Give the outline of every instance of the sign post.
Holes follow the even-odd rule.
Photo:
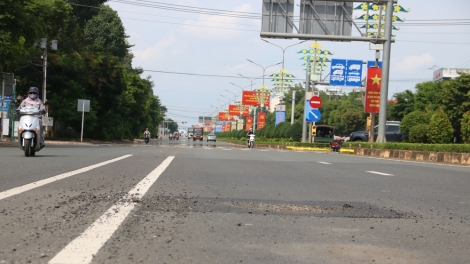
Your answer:
[[[89,112],[90,110],[90,100],[82,99],[78,99],[77,110],[82,112],[82,117],[81,134],[81,143],[83,140],[83,136],[84,118],[84,112]]]

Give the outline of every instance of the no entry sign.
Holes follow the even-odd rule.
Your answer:
[[[315,109],[317,109],[321,107],[322,103],[322,99],[318,96],[312,96],[310,100],[310,106]]]

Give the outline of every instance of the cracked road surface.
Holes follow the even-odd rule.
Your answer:
[[[27,159],[17,147],[0,147],[0,263],[336,263],[470,263],[470,174],[467,167],[377,159],[330,153],[250,149],[235,147],[225,143],[192,142],[185,139],[171,141],[151,140],[149,145],[138,142],[132,145],[49,145],[35,156]]]

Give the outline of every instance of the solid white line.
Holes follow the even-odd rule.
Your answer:
[[[5,191],[0,192],[0,200],[22,193],[31,190],[45,185],[53,182],[67,178],[93,169],[127,158],[133,155],[125,155],[120,157],[83,168],[73,171],[54,176],[49,178],[28,184]]]
[[[136,203],[132,201],[138,199],[140,200],[169,165],[174,158],[174,156],[169,156],[154,170],[142,180],[124,197],[117,203],[110,208],[99,218],[78,237],[70,243],[52,259],[48,262],[51,264],[68,263],[91,263],[94,257],[100,249],[113,234],[135,206]]]
[[[332,163],[324,162],[317,162],[319,163],[328,165]]]
[[[380,175],[387,176],[395,176],[393,174],[381,173],[382,172],[370,171],[366,171],[366,172]]]

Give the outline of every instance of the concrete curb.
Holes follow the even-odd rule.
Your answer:
[[[432,163],[439,163],[457,165],[463,165],[465,166],[470,165],[470,153],[461,153],[439,152],[420,151],[402,150],[385,150],[379,149],[359,148],[355,149],[347,148],[342,148],[339,152],[351,155],[366,156],[381,158],[399,159],[409,161],[414,161]],[[255,148],[280,149],[288,150],[311,151],[316,151],[331,152],[331,149],[327,148],[322,148],[302,147],[283,145],[255,144]],[[246,147],[246,143],[225,142],[235,146]]]

